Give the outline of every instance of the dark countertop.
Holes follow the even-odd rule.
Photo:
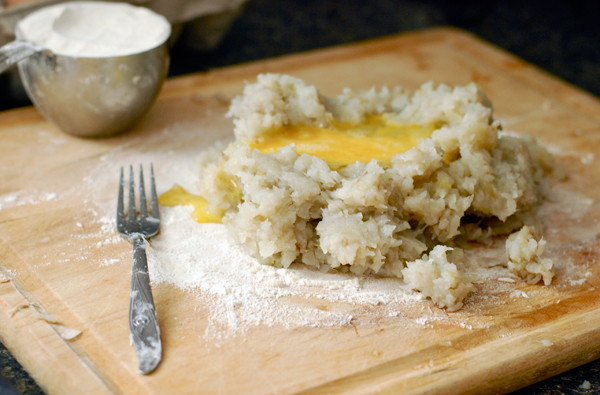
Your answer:
[[[600,97],[600,25],[597,20],[600,16],[600,2],[596,0],[506,1],[470,1],[430,0],[426,1],[358,0],[337,1],[333,0],[249,0],[242,14],[233,24],[221,43],[212,51],[195,51],[178,44],[172,52],[171,76],[179,75],[319,48],[393,34],[415,29],[445,25],[455,26],[468,31],[595,95]],[[600,394],[600,359],[516,392],[512,395],[583,394]],[[19,365],[5,348],[0,345],[0,394],[12,394],[11,387],[15,387],[14,394],[39,395],[44,393]],[[29,104],[24,98],[10,97],[3,93],[0,98],[0,110]],[[590,382],[592,388],[588,390],[579,387],[586,380]],[[0,93],[9,89],[0,83]],[[2,376],[11,384],[3,383]]]

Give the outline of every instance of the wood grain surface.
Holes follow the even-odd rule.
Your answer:
[[[167,81],[158,102],[135,130],[122,136],[104,140],[83,140],[66,135],[45,121],[32,107],[0,113],[0,270],[11,280],[0,284],[0,337],[5,345],[49,394],[300,394],[366,394],[370,393],[435,394],[506,393],[600,357],[599,232],[600,166],[600,102],[593,97],[465,33],[448,29],[433,29],[347,46],[284,57]],[[542,211],[548,246],[557,266],[556,280],[548,287],[506,282],[493,278],[478,287],[462,310],[449,314],[427,301],[411,304],[398,316],[380,316],[375,320],[361,320],[361,311],[383,308],[379,306],[345,306],[358,312],[350,324],[331,327],[259,325],[217,341],[205,336],[210,320],[208,309],[198,304],[194,294],[164,283],[153,288],[160,323],[165,358],[153,375],[139,375],[127,328],[131,244],[119,239],[102,210],[115,205],[118,169],[133,157],[155,162],[159,175],[176,170],[169,167],[169,157],[195,154],[215,141],[231,135],[232,123],[223,116],[230,100],[261,72],[280,72],[295,75],[317,86],[327,96],[337,95],[345,86],[368,89],[373,85],[401,85],[413,90],[428,80],[455,85],[476,81],[483,87],[506,131],[531,134],[555,153],[557,162],[566,169],[569,179],[555,184],[556,196]],[[61,326],[82,331],[74,340],[64,340],[60,335]],[[427,323],[418,318],[433,311],[438,319]],[[336,309],[335,303],[319,301],[319,308]],[[529,297],[510,296],[513,290],[524,291]],[[119,263],[109,264],[112,256],[120,259]],[[311,305],[317,301],[289,301]],[[107,183],[105,172],[115,176]]]

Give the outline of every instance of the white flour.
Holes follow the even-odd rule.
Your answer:
[[[402,282],[397,279],[364,278],[348,274],[318,273],[300,266],[292,269],[278,269],[260,264],[231,242],[223,224],[198,224],[190,218],[191,207],[178,207],[171,208],[163,207],[161,213],[162,217],[161,234],[151,240],[151,249],[149,255],[149,269],[153,283],[171,283],[182,289],[199,290],[201,294],[217,297],[211,310],[212,319],[232,329],[242,329],[246,324],[287,325],[342,325],[350,323],[353,314],[346,311],[325,311],[314,307],[290,302],[288,297],[300,297],[306,299],[320,299],[326,301],[368,306],[381,305],[380,310],[387,311],[384,305],[423,300],[421,295],[402,289]]]
[[[98,58],[107,57],[123,56],[143,52],[154,48],[165,42],[170,35],[171,29],[169,22],[163,17],[145,8],[132,6],[128,4],[97,2],[70,2],[41,9],[31,14],[18,23],[17,29],[23,39],[35,42],[49,49],[56,54],[65,56]]]

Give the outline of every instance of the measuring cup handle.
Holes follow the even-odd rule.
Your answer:
[[[45,48],[32,42],[23,40],[16,40],[1,47],[0,48],[0,73],[4,72],[7,69],[21,60],[34,54],[45,50]]]

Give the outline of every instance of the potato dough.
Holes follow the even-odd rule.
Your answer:
[[[426,83],[412,95],[402,88],[361,91],[346,90],[334,99],[323,97],[314,86],[287,75],[266,74],[258,76],[258,82],[246,86],[242,95],[234,99],[228,115],[233,117],[236,140],[219,154],[213,150],[202,155],[200,191],[213,207],[227,211],[223,220],[233,238],[262,263],[285,268],[296,262],[325,271],[331,269],[404,278],[408,287],[422,292],[440,306],[456,310],[473,286],[460,270],[461,250],[456,246],[467,241],[489,241],[491,236],[513,232],[532,219],[548,187],[545,176],[553,170],[552,157],[531,138],[498,137],[500,123],[493,119],[491,103],[475,84],[456,87]],[[298,153],[293,143],[273,153],[263,153],[251,147],[251,143],[268,138],[285,126],[304,125],[326,128],[341,122],[359,124],[374,116],[396,124],[434,126],[432,134],[407,152],[398,152],[387,165],[374,159],[366,163],[356,162],[335,169],[319,157]]]

